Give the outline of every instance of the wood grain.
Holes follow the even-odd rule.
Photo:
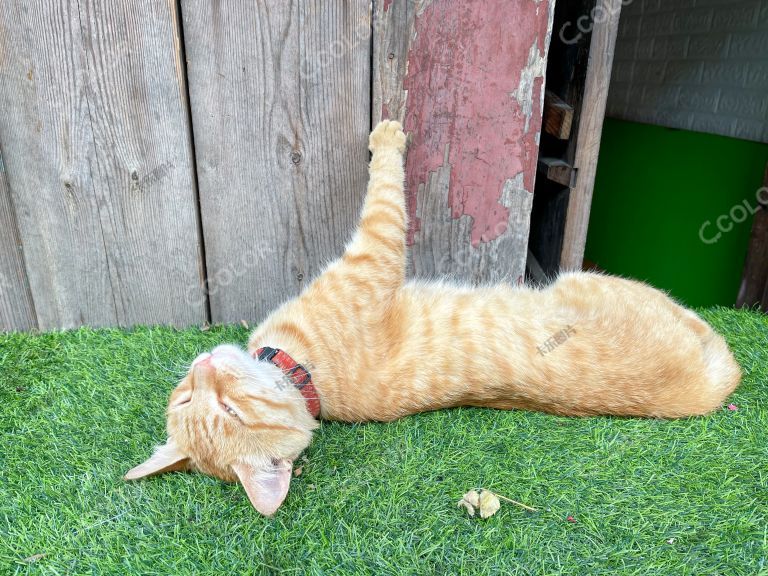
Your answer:
[[[365,0],[298,0],[238,1],[226,5],[210,0],[189,0],[182,5],[210,299],[212,319],[216,322],[257,321],[283,301],[297,294],[301,288],[341,251],[353,228],[363,199],[367,178],[367,136],[370,126],[370,6]]]
[[[3,137],[5,160],[40,328],[161,323],[184,325],[205,321],[205,311],[190,140],[175,2],[84,0],[78,2],[46,0],[8,0],[0,13],[0,69],[2,73],[0,131]]]
[[[578,124],[575,157],[572,168],[577,171],[578,177],[576,183],[570,193],[560,264],[562,270],[580,270],[582,267],[599,151],[619,20],[623,0],[606,0],[601,13],[606,17],[595,19],[592,32],[583,102]]]
[[[374,124],[383,119],[396,119],[404,124],[405,120],[407,93],[402,84],[407,71],[409,48],[415,32],[415,19],[432,0],[373,0],[373,93],[372,119]]]
[[[574,165],[577,149],[577,135],[581,111],[584,107],[583,96],[589,59],[590,34],[566,35],[561,31],[571,28],[578,22],[584,24],[596,8],[596,0],[573,0],[568,2],[558,2],[555,11],[553,29],[558,32],[553,34],[548,57],[546,85],[544,122],[547,122],[547,93],[559,97],[573,108],[569,141],[561,140],[549,134],[546,129],[542,132],[539,152],[540,156],[560,158],[570,166]],[[554,279],[560,270],[564,231],[571,185],[575,184],[576,172],[572,172],[573,179],[566,188],[545,178],[537,178],[531,220],[529,247],[547,276]]]
[[[570,136],[574,115],[574,109],[553,92],[546,89],[543,119],[543,126],[545,131],[549,134],[560,140],[567,140]]]
[[[24,261],[22,247],[19,237],[2,157],[0,155],[0,331],[22,331],[37,328],[34,306],[29,288]]]
[[[752,307],[758,305],[763,312],[768,311],[768,205],[758,204],[754,216],[747,255],[745,261],[742,279],[736,302],[736,307]],[[764,184],[759,195],[760,200],[768,200],[768,165],[766,165],[764,176]]]
[[[543,72],[551,29],[552,3],[543,2],[538,6],[518,1],[497,3],[417,0],[374,1],[373,121],[386,117],[402,120],[413,139],[408,155],[410,275],[420,277],[448,276],[475,283],[503,279],[519,283],[524,276],[533,185],[536,169],[536,144],[541,118]],[[519,35],[500,34],[496,23],[514,18],[527,21]],[[494,20],[478,16],[485,10],[494,12],[497,8],[505,13]],[[498,146],[487,147],[487,142],[505,134]],[[473,183],[464,189],[473,172],[479,174]],[[499,86],[508,86],[497,98],[495,93]],[[496,108],[503,104],[504,111],[500,116]]]
[[[546,157],[539,157],[537,170],[540,174],[549,180],[563,186],[570,187],[574,184],[573,179],[574,174],[571,166],[564,161],[558,158]]]

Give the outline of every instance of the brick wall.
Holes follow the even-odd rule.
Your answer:
[[[624,0],[607,111],[611,117],[758,141],[768,142],[768,0]]]

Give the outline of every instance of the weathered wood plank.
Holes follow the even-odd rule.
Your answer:
[[[2,62],[0,133],[35,305],[40,328],[147,323],[189,324],[203,322],[205,314],[194,180],[175,3],[146,0],[60,2],[52,0],[8,0],[0,13],[0,45],[5,46]]]
[[[549,134],[560,140],[567,140],[570,136],[574,115],[574,109],[553,92],[546,89],[543,119],[544,130]]]
[[[367,176],[367,134],[370,128],[370,4],[364,0],[264,1],[223,4],[209,0],[189,0],[182,5],[208,274],[212,318],[216,322],[257,321],[277,305],[295,294],[332,259],[339,255],[353,228],[364,195]]]
[[[532,252],[546,275],[551,278],[555,278],[560,270],[560,260],[562,249],[563,229],[567,211],[570,189],[543,179],[539,179],[536,184],[535,200],[531,215],[530,246]]]
[[[583,102],[578,124],[575,158],[572,165],[578,174],[577,181],[570,193],[563,242],[560,265],[562,270],[580,270],[582,266],[602,131],[620,14],[623,0],[605,0],[600,13],[602,17],[594,19],[592,32]]]
[[[581,22],[584,30],[592,13],[596,14],[596,0],[572,0],[568,2],[557,2],[554,15],[553,34],[548,55],[545,100],[544,122],[547,122],[546,93],[560,97],[573,108],[569,141],[563,141],[549,134],[545,129],[542,133],[539,152],[540,156],[560,158],[570,166],[574,163],[577,147],[577,141],[574,135],[578,133],[579,120],[583,105],[583,94],[589,58],[589,46],[591,38],[589,33],[565,34],[566,30],[573,30],[576,23]],[[570,188],[577,174],[572,171],[572,181],[567,189],[544,178],[537,178],[531,220],[529,247],[544,271],[550,277],[556,276],[560,269],[560,264]]]
[[[757,305],[764,311],[768,311],[768,205],[761,203],[757,207],[755,212],[748,251],[745,261],[742,279],[736,302],[736,307],[751,307]],[[764,176],[764,185],[758,193],[758,199],[762,202],[768,201],[768,165],[766,165]]]
[[[341,254],[357,223],[368,181],[368,138],[371,128],[371,4],[369,0],[306,0],[300,3],[300,67],[301,73],[300,101],[303,159],[294,181],[300,213],[300,224],[306,249],[307,268],[303,271],[304,283],[319,272],[328,262]]]
[[[32,299],[26,275],[21,243],[19,237],[2,157],[0,155],[0,331],[22,331],[31,329],[37,326]]]
[[[408,202],[410,218],[411,275],[421,276],[449,275],[474,282],[506,278],[519,283],[524,275],[543,98],[543,82],[554,2],[535,3],[521,0],[441,0],[379,0],[374,3],[374,121],[382,117],[399,118],[412,135],[407,161]],[[526,22],[510,35],[509,22]]]
[[[182,11],[203,231],[205,243],[211,316],[214,322],[254,320],[280,300],[295,293],[299,284],[297,278],[306,263],[292,181],[302,158],[298,104],[299,45],[298,2],[235,2],[228,6],[210,0],[193,0],[182,3]]]
[[[539,173],[549,180],[560,185],[570,187],[573,185],[573,170],[571,166],[563,160],[557,158],[547,157],[539,157],[537,168]]]

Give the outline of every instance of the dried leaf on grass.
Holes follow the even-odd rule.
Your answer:
[[[474,517],[476,508],[480,507],[479,506],[479,496],[478,492],[474,490],[471,490],[466,493],[458,503],[458,507],[464,507],[470,517]]]
[[[466,509],[470,517],[474,517],[477,511],[482,519],[486,519],[494,515],[500,508],[500,502],[497,496],[488,490],[482,489],[478,492],[477,490],[471,490],[466,493],[458,503],[458,506]]]
[[[482,489],[479,498],[480,504],[479,509],[481,518],[486,519],[494,515],[500,508],[500,502],[498,497],[492,492]]]
[[[500,508],[500,500],[504,500],[531,512],[536,512],[536,509],[516,501],[494,493],[486,489],[474,490],[474,489],[467,492],[458,503],[457,506],[465,508],[470,517],[474,517],[477,512],[481,518],[486,519],[494,515]]]

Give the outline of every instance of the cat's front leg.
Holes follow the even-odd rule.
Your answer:
[[[407,226],[407,219],[404,192],[404,154],[406,147],[406,136],[400,123],[396,121],[384,121],[379,123],[370,135],[369,148],[373,152],[369,170],[370,177],[366,196],[358,228],[343,257],[343,262],[348,266],[361,268],[374,267],[381,287],[398,288],[405,279],[406,249],[405,237]]]

